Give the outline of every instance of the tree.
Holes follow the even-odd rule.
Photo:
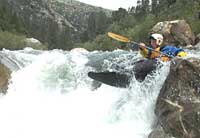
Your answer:
[[[105,12],[100,11],[100,12],[97,13],[96,18],[96,26],[95,30],[96,28],[96,33],[99,34],[103,34],[108,26],[108,22],[109,24],[108,19],[108,18],[105,13]]]
[[[96,34],[96,30],[95,32],[96,26],[95,13],[91,13],[88,20],[88,37],[93,39],[94,37],[95,39]]]
[[[137,4],[135,12],[137,16],[138,15],[142,12],[142,5],[141,7],[142,3],[141,0],[137,0]]]
[[[177,2],[175,1],[177,0],[167,0],[168,4],[167,6],[169,7]]]
[[[148,14],[150,10],[149,5],[149,0],[142,0],[142,9],[144,14]]]
[[[136,7],[133,6],[133,8],[132,6],[128,12],[130,15],[134,15],[136,11]]]
[[[122,18],[123,18],[128,15],[128,11],[127,13],[126,9],[122,8],[120,8],[116,11],[113,11],[112,14],[113,21],[118,21]]]
[[[151,12],[154,14],[156,14],[157,10],[156,10],[158,6],[158,0],[152,0],[151,7]]]
[[[88,33],[87,37],[82,37],[85,38],[89,38],[91,40],[95,38],[97,36],[95,35],[103,34],[106,30],[109,25],[109,19],[110,21],[109,17],[106,16],[105,12],[99,11],[101,12],[94,12],[90,14],[88,22],[88,26],[87,33]]]

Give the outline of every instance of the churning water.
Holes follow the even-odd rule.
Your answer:
[[[108,52],[98,52],[87,53],[65,52],[60,50],[46,51],[39,51],[28,49],[19,51],[11,51],[5,50],[0,53],[8,57],[11,61],[15,63],[17,67],[13,70],[7,94],[0,97],[0,137],[3,138],[147,138],[152,129],[155,122],[154,107],[158,93],[169,71],[169,63],[166,63],[155,72],[153,76],[149,76],[141,83],[136,81],[133,76],[130,88],[117,88],[106,85],[102,85],[96,89],[92,89],[93,81],[87,77],[87,72],[93,70],[117,70],[116,65],[124,69],[130,69],[133,65],[129,63],[140,58],[136,53],[126,53],[118,54],[120,51]]]

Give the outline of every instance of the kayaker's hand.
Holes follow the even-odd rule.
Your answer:
[[[139,47],[140,49],[144,49],[146,45],[143,43],[139,43]]]
[[[185,57],[187,55],[184,51],[180,51],[177,55],[179,57]]]

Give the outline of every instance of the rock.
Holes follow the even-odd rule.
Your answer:
[[[194,45],[195,43],[195,37],[193,32],[192,32],[190,27],[189,24],[187,24],[185,20],[176,20],[172,21],[166,21],[157,23],[152,29],[151,33],[159,33],[163,34],[165,38],[165,42],[166,44],[179,45],[183,46],[190,45]]]
[[[179,59],[175,59],[175,64],[171,64],[170,71],[168,76],[161,90],[157,100],[155,111],[156,115],[158,118],[158,122],[163,128],[165,132],[170,134],[175,137],[180,138],[199,138],[200,136],[200,80],[200,60],[198,59],[192,58],[187,60]]]
[[[8,86],[8,84],[10,77],[11,72],[10,71],[7,67],[0,63],[0,93],[4,93],[5,94],[7,90]]]
[[[189,45],[185,46],[185,49],[193,50],[194,48],[194,51],[196,47],[192,45]]]
[[[200,48],[200,42],[198,43],[193,47]]]
[[[31,43],[37,44],[41,44],[42,43],[38,40],[34,38],[28,38],[27,37],[26,42]]]
[[[74,48],[70,50],[70,52],[75,53],[88,53],[89,51],[84,48]]]
[[[200,33],[196,35],[195,43],[196,41],[196,43],[200,42]]]
[[[37,49],[42,46],[42,43],[38,40],[34,38],[26,38],[24,41],[26,47],[30,47],[36,49]]]
[[[163,127],[158,126],[160,127],[158,127],[151,132],[148,137],[149,138],[171,138],[171,136],[165,133],[163,129],[161,128]]]

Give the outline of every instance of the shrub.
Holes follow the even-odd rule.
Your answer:
[[[26,42],[25,44],[26,37],[23,35],[16,34],[5,31],[5,32],[0,31],[0,49],[7,48],[5,49],[13,50],[17,50],[22,49],[26,47],[27,47]],[[32,45],[32,48],[37,49],[47,49],[47,46],[40,44],[36,44],[38,45]]]

